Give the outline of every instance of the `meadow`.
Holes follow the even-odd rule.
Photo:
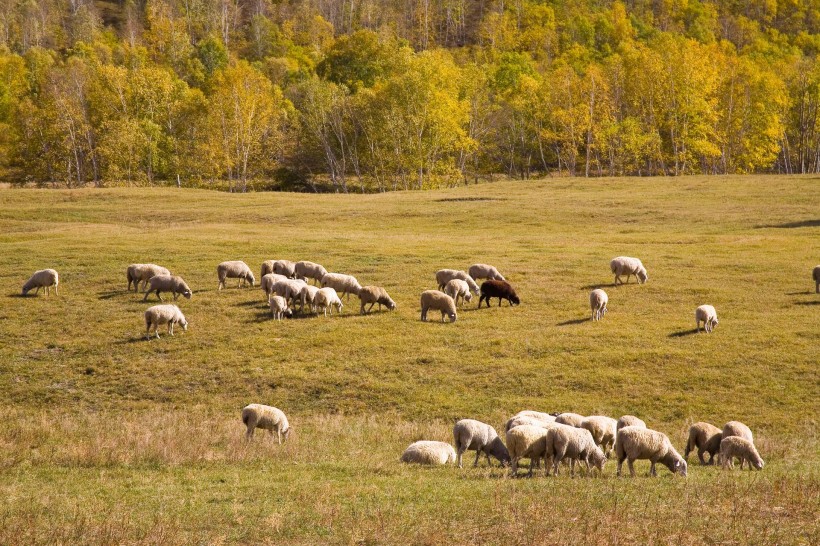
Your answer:
[[[484,184],[443,190],[362,195],[232,194],[170,188],[0,191],[0,479],[0,544],[306,544],[329,543],[497,544],[592,543],[817,544],[820,540],[820,374],[820,295],[815,294],[810,270],[820,262],[820,196],[816,177],[723,177],[559,179]],[[685,480],[659,467],[659,478],[647,478],[648,463],[639,461],[637,478],[616,478],[614,460],[595,478],[509,478],[507,470],[465,457],[465,469],[408,467],[397,460],[406,445],[418,439],[450,440],[453,421],[469,416],[502,428],[507,417],[522,409],[610,415],[634,414],[667,435],[682,453],[690,423],[741,420],[751,427],[766,465],[760,473],[699,466],[692,455]],[[263,259],[308,259],[388,289],[399,309],[360,317],[358,299],[350,298],[340,316],[271,321],[260,289],[217,289],[216,264],[241,258],[257,273]],[[434,272],[442,267],[465,269],[474,262],[494,263],[517,289],[522,305],[475,310],[476,297],[453,324],[419,321],[419,293],[435,286]],[[157,299],[126,291],[125,267],[132,262],[157,262],[185,278],[195,294],[178,302],[190,323],[188,331],[146,342],[142,312]],[[274,405],[288,413],[294,433],[282,447],[263,433],[246,443],[239,410],[251,401]],[[639,256],[649,271],[648,283],[614,287],[608,260],[617,255]],[[21,285],[34,270],[47,267],[60,271],[59,296],[19,297]],[[721,322],[712,335],[694,333],[694,309],[705,302],[715,305]],[[589,321],[588,294],[596,286],[609,292],[609,312],[600,324]]]

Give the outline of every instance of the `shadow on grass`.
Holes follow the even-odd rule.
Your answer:
[[[795,302],[795,305],[806,306],[811,306],[820,305],[820,300],[816,300],[818,301],[807,301]]]
[[[35,297],[35,295],[33,294],[24,295],[19,292],[15,292],[17,293],[12,293],[7,295],[7,297],[12,298],[24,298]]]
[[[267,307],[268,303],[264,300],[257,300],[255,301],[250,301],[242,302],[235,304],[238,307],[248,307],[263,306],[263,305]]]
[[[671,333],[668,337],[673,338],[684,337],[698,333],[698,329],[692,329],[690,330],[683,330],[676,332]]]
[[[561,326],[576,325],[591,321],[591,317],[586,317],[582,318],[570,320],[569,320],[559,323],[555,326]]]
[[[808,291],[802,291],[785,293],[785,295],[791,296],[815,294],[817,292],[810,290],[806,290]]]
[[[820,219],[813,220],[806,220],[802,221],[790,222],[779,224],[772,224],[756,225],[755,229],[773,228],[784,229],[790,229],[806,227],[820,227]]]
[[[617,286],[619,286],[614,283],[597,283],[599,284],[594,284],[582,286],[580,289],[583,290],[591,290],[603,288],[612,288]]]
[[[98,298],[100,300],[109,300],[121,295],[129,295],[134,293],[129,290],[125,291],[115,291],[105,292],[99,293]]]

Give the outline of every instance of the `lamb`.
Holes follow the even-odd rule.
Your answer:
[[[159,340],[158,326],[164,324],[168,324],[168,332],[172,337],[175,324],[180,324],[185,332],[187,329],[188,323],[182,312],[176,305],[170,304],[156,305],[149,308],[144,312],[144,316],[146,325],[146,338],[150,340],[150,330],[153,325],[155,335]]]
[[[764,466],[764,462],[752,441],[736,436],[731,436],[721,440],[719,448],[719,459],[724,469],[734,469],[734,458],[737,457],[741,460],[741,469],[744,462],[748,462],[749,471],[754,466],[757,470],[761,470]]]
[[[704,329],[707,333],[711,333],[716,325],[718,325],[718,318],[714,307],[710,305],[701,305],[695,310],[696,328],[699,333],[700,331],[700,322],[704,322]]]
[[[325,287],[318,290],[314,297],[313,304],[317,310],[322,310],[327,317],[328,308],[330,309],[330,313],[332,316],[333,307],[335,306],[339,314],[341,314],[343,305],[335,290],[329,287]]]
[[[293,278],[295,274],[295,265],[293,262],[286,260],[267,260],[262,263],[261,270],[261,276],[271,273],[275,273],[283,275],[288,278]]]
[[[269,303],[273,290],[273,285],[278,281],[287,279],[282,275],[273,273],[269,273],[262,276],[260,281],[260,285],[265,294],[267,300]]]
[[[245,262],[241,261],[226,261],[219,264],[217,268],[218,278],[219,279],[218,290],[221,290],[225,285],[226,278],[235,278],[239,279],[238,287],[241,287],[243,282],[250,283],[251,287],[255,285],[255,277]]]
[[[621,475],[623,461],[627,460],[631,476],[635,477],[634,461],[638,459],[647,459],[651,461],[650,476],[656,476],[656,463],[661,461],[672,473],[678,473],[685,477],[687,476],[687,463],[674,448],[666,435],[660,432],[633,426],[628,426],[619,430],[615,449],[618,461],[617,470],[617,476]]]
[[[130,264],[127,269],[128,288],[130,291],[131,283],[133,283],[135,293],[137,292],[139,283],[142,282],[142,290],[144,291],[150,278],[157,275],[170,275],[171,273],[167,268],[153,264]]]
[[[443,292],[453,298],[457,305],[460,297],[463,305],[464,302],[471,302],[472,296],[467,282],[461,279],[451,279],[445,286]]]
[[[812,272],[812,277],[816,284],[816,293],[820,293],[820,265],[816,265],[818,266],[815,266]]]
[[[309,278],[312,279],[318,283],[320,283],[324,275],[327,274],[327,270],[322,265],[308,261],[299,261],[294,264],[295,277],[298,279],[305,280]]]
[[[182,295],[187,299],[191,299],[192,293],[190,289],[181,276],[163,275],[157,275],[150,278],[148,282],[148,288],[145,292],[143,301],[147,301],[147,297],[154,291],[161,302],[162,300],[159,292],[171,292],[176,302],[178,295]]]
[[[386,306],[389,310],[396,310],[396,304],[390,297],[384,288],[376,286],[366,286],[361,288],[358,295],[361,301],[360,313],[365,315],[365,308],[366,304],[370,304],[370,306],[367,310],[368,314],[371,311],[373,306],[377,304],[379,305],[379,311],[381,311],[382,305]]]
[[[590,304],[592,315],[592,321],[600,321],[604,316],[607,311],[608,296],[604,290],[600,289],[596,289],[590,292]]]
[[[692,450],[697,449],[698,459],[702,465],[713,464],[714,455],[719,451],[722,438],[722,431],[718,427],[706,422],[697,422],[690,427],[688,439],[684,454],[684,459],[688,460],[688,456]],[[704,452],[708,452],[710,456],[708,463],[704,460]]]
[[[555,422],[575,427],[580,428],[583,421],[585,417],[576,413],[566,412],[568,413],[562,413],[555,417]]]
[[[627,426],[636,426],[642,428],[647,428],[645,422],[635,416],[629,415],[625,415],[620,417],[617,421],[616,428],[616,432]]]
[[[752,433],[749,427],[738,421],[730,421],[725,424],[722,430],[722,438],[725,439],[725,438],[735,436],[743,438],[753,443],[754,441]],[[741,459],[740,465],[742,470],[745,461]]]
[[[539,460],[544,456],[546,449],[546,440],[548,429],[542,427],[523,424],[513,427],[506,432],[506,440],[507,446],[511,460],[511,475],[513,476],[517,474],[519,460],[526,457],[530,459],[530,466],[528,476],[532,476],[534,468]]]
[[[581,428],[588,430],[591,434],[594,440],[596,445],[600,446],[606,455],[609,456],[614,446],[617,432],[617,420],[606,416],[596,416],[587,416],[581,423]]]
[[[55,290],[55,295],[59,295],[57,289],[59,282],[58,274],[56,270],[52,269],[37,270],[33,274],[24,284],[22,288],[22,295],[25,296],[31,289],[36,288],[35,293],[36,295],[42,287],[47,296],[50,295],[50,287],[53,286]]]
[[[252,438],[256,428],[267,429],[271,435],[276,432],[279,444],[282,445],[282,435],[286,441],[290,433],[290,428],[288,420],[285,414],[280,409],[270,406],[255,403],[249,405],[242,409],[242,422],[247,426],[246,437],[248,439]]]
[[[270,298],[269,303],[272,318],[276,320],[281,321],[284,316],[291,317],[292,313],[288,306],[287,300],[280,296],[274,296]]]
[[[422,293],[420,298],[421,310],[421,321],[427,321],[427,314],[429,310],[437,310],[441,312],[441,321],[444,322],[445,315],[449,317],[450,322],[455,322],[457,318],[456,311],[456,306],[454,300],[448,295],[435,290],[427,290]]]
[[[498,460],[503,466],[511,462],[510,454],[495,430],[492,426],[473,419],[463,419],[455,423],[453,430],[454,442],[456,447],[458,468],[462,468],[462,456],[466,450],[476,450],[476,456],[474,467],[478,465],[479,458],[483,452],[486,456],[489,465],[491,455]]]
[[[558,477],[560,462],[565,458],[570,458],[570,474],[574,477],[575,461],[583,461],[589,474],[591,464],[602,472],[603,467],[607,460],[606,456],[600,448],[596,446],[591,433],[587,430],[560,424],[556,424],[547,431],[544,458],[552,458],[554,475]]]
[[[504,281],[506,280],[495,267],[487,264],[474,264],[467,270],[470,277],[476,280],[478,279],[497,280]]]
[[[347,294],[348,300],[350,294],[358,295],[362,287],[356,279],[356,278],[350,275],[335,273],[327,273],[322,278],[320,286],[333,288],[338,294]]]
[[[453,279],[460,279],[466,281],[471,291],[477,295],[479,294],[479,288],[475,281],[467,272],[458,270],[448,269],[443,269],[436,272],[436,279],[439,290],[443,290],[448,282]]]
[[[481,284],[481,294],[478,305],[480,309],[482,301],[486,300],[488,308],[490,305],[490,298],[499,298],[499,308],[503,299],[508,299],[510,306],[520,304],[520,300],[512,286],[507,281],[489,280]]]
[[[456,453],[453,447],[449,444],[445,442],[435,441],[429,441],[421,440],[413,443],[405,449],[401,457],[401,462],[431,465],[445,465],[456,461]]]
[[[624,281],[619,277],[624,274],[627,274],[627,284],[629,281],[629,277],[635,275],[637,281],[641,284],[645,283],[648,279],[647,272],[641,261],[636,258],[622,256],[611,259],[610,266],[611,270],[615,275],[615,286],[619,283],[624,284]]]

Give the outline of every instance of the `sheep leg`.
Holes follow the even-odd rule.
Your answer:
[[[654,476],[658,475],[656,473],[656,462],[655,460],[651,460],[650,471],[649,475],[654,477]]]
[[[168,325],[168,332],[171,336],[175,335],[173,333],[174,323],[172,320]]]
[[[157,296],[158,297],[160,301],[164,301],[161,297],[159,288],[156,292]]]
[[[371,303],[371,304],[367,311],[369,313],[371,312],[374,305],[375,305],[375,301],[374,303]],[[379,312],[381,309],[381,304],[379,304]]]
[[[281,431],[279,427],[277,427],[276,432],[277,432],[278,444],[281,445],[282,443],[281,435]]]
[[[476,457],[474,463],[474,467],[477,467],[482,452],[481,449],[477,449],[476,452]]]
[[[698,457],[701,464],[701,465],[705,465],[707,464],[705,460],[704,459],[704,452],[703,450],[699,448],[698,451]]]
[[[462,461],[464,450],[461,446],[458,447],[457,456],[457,464],[458,468],[463,468]]]
[[[634,468],[634,459],[629,459],[628,457],[627,461],[628,467],[630,471],[630,476],[634,478],[636,474]]]
[[[55,295],[58,295],[58,286],[56,285],[54,285],[55,293]]]

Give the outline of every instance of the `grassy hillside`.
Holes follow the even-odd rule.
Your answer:
[[[48,191],[0,190],[0,394],[5,425],[0,432],[0,494],[10,500],[0,507],[0,542],[371,542],[692,542],[709,541],[808,543],[820,540],[816,518],[820,492],[820,443],[817,436],[820,346],[820,302],[809,275],[820,259],[817,180],[803,177],[557,180],[501,183],[440,191],[370,195],[229,194],[169,189]],[[682,452],[689,423],[738,419],[750,425],[767,466],[761,473],[725,473],[691,464],[688,480],[673,479],[664,468],[659,479],[616,480],[612,461],[601,479],[508,480],[501,469],[409,469],[396,462],[404,446],[420,438],[449,440],[453,419],[472,416],[502,428],[506,417],[522,408],[609,415],[635,414],[669,435]],[[241,258],[255,270],[268,258],[309,259],[387,289],[399,305],[397,312],[358,316],[358,300],[351,299],[340,316],[271,322],[260,290],[216,289],[216,264]],[[418,294],[435,286],[434,272],[442,267],[464,268],[478,261],[495,264],[517,288],[523,304],[477,311],[473,302],[453,325],[418,321]],[[126,293],[125,266],[150,260],[186,278],[195,296],[179,303],[190,323],[189,332],[144,342],[142,294]],[[283,449],[263,437],[246,446],[238,410],[250,401],[274,404],[289,413],[295,434]],[[616,255],[639,255],[649,271],[648,284],[613,287],[608,262]],[[62,274],[59,297],[18,297],[20,287],[32,270],[53,266]],[[694,335],[694,308],[704,302],[716,306],[721,322],[713,335]],[[609,312],[601,324],[588,321],[588,292],[598,285],[610,294]]]

